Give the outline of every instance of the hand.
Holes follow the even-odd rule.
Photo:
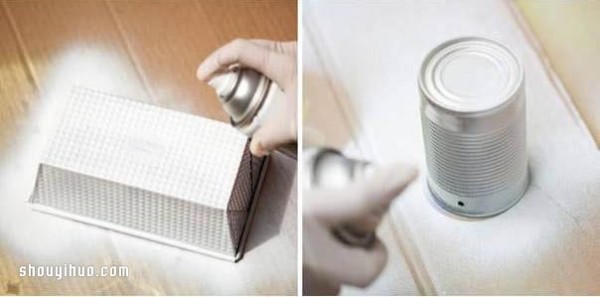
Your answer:
[[[237,39],[220,48],[214,52],[202,62],[197,71],[197,78],[207,83],[213,75],[221,71],[227,70],[230,65],[237,64],[255,69],[270,78],[281,88],[285,95],[285,102],[279,112],[274,115],[267,115],[264,124],[254,133],[250,146],[251,151],[254,155],[263,156],[281,145],[287,143],[297,141],[296,123],[297,119],[297,64],[296,60],[297,50],[296,42],[282,42],[263,40],[253,40]]]
[[[378,169],[368,178],[356,182],[345,189],[339,190],[317,189],[304,194],[303,220],[304,224],[303,231],[304,247],[303,251],[304,293],[308,295],[325,295],[338,294],[341,284],[364,287],[371,283],[384,268],[387,260],[387,250],[378,238],[373,245],[368,248],[345,245],[333,235],[332,230],[343,225],[360,225],[363,231],[374,232],[393,201],[417,175],[417,170],[411,165],[397,164],[392,166]]]

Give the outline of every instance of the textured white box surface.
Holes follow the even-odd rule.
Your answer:
[[[200,203],[217,208],[225,208],[228,202],[247,139],[237,131],[226,124],[137,102],[126,100],[109,95],[81,88],[75,88],[65,113],[63,120],[44,157],[43,163],[166,195]]]
[[[258,173],[263,161],[252,157],[247,148],[247,138],[227,124],[117,97],[93,90],[78,87],[73,89],[59,126],[46,151],[40,165],[35,189],[30,201],[34,205],[77,220],[192,249],[207,250],[225,255],[230,258],[235,256],[248,215],[252,198],[258,183]]]

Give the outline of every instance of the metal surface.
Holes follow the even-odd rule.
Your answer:
[[[223,107],[231,119],[233,125],[242,129],[249,125],[258,112],[269,89],[271,83],[269,79],[258,72],[250,68],[233,67],[230,71],[212,80],[211,84],[215,86]]]
[[[29,201],[34,209],[55,214],[75,220],[234,261],[240,259],[251,210],[262,173],[264,160],[250,155],[247,139],[228,125],[202,118],[116,97],[108,94],[77,87],[73,92],[59,128],[50,143],[39,167],[35,189]]]
[[[477,217],[489,216],[501,213],[516,203],[526,190],[528,183],[526,144],[524,74],[519,62],[509,49],[494,41],[481,38],[467,37],[447,41],[436,48],[424,59],[419,77],[419,87],[421,95],[421,116],[428,171],[428,185],[436,201],[444,208],[459,215]]]
[[[338,151],[330,148],[306,148],[303,150],[304,158],[304,184],[305,189],[319,188],[332,189],[343,189],[348,187],[352,182],[366,177],[371,174],[372,166],[368,162],[347,158]],[[372,245],[375,240],[375,234],[372,232],[362,231],[363,227],[359,224],[350,224],[336,228],[333,232],[339,240],[347,244],[355,246],[368,247]]]
[[[209,82],[216,92],[224,109],[230,117],[231,124],[250,138],[259,129],[268,113],[277,104],[282,100],[284,95],[280,88],[270,79],[259,72],[250,68],[240,67],[234,64],[229,71],[214,76]],[[278,150],[287,156],[296,159],[297,155],[296,143],[292,143],[280,147]]]

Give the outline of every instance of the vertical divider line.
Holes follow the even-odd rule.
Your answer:
[[[297,57],[297,95],[296,116],[297,154],[296,174],[297,182],[296,188],[297,202],[297,269],[297,295],[300,296],[304,295],[303,288],[303,218],[302,214],[303,206],[303,197],[304,169],[302,165],[304,164],[303,153],[303,147],[304,143],[303,134],[303,57],[303,42],[304,32],[302,24],[303,8],[303,0],[297,0],[296,25],[296,29],[297,47],[296,51]]]

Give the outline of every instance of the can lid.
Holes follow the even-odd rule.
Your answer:
[[[510,50],[497,42],[483,38],[475,37],[465,37],[448,41],[435,48],[428,56],[423,63],[419,79],[420,88],[432,103],[451,111],[469,113],[487,111],[499,106],[511,99],[518,90],[523,79],[523,70],[518,60]]]

